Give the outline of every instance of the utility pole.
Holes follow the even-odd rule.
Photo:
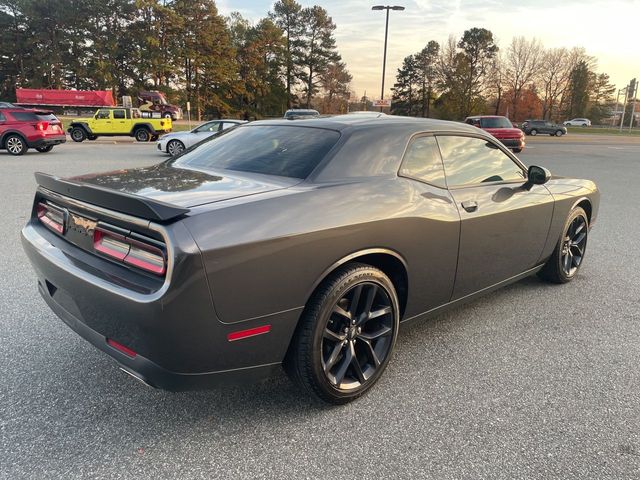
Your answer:
[[[625,93],[624,101],[622,111],[619,129],[619,132],[622,133],[624,120],[624,116],[626,109],[627,99],[629,91],[629,85],[628,85],[624,87]]]
[[[630,91],[629,95],[632,99],[632,105],[630,117],[629,127],[629,131],[631,134],[634,119],[636,99],[637,95],[638,85],[636,78],[634,78],[630,83],[629,87]]]
[[[384,41],[383,65],[382,70],[382,79],[381,94],[380,99],[383,100],[384,98],[384,88],[386,68],[387,41],[388,35],[389,11],[391,10],[402,11],[406,8],[402,6],[389,6],[377,5],[372,7],[372,10],[386,10],[385,36]],[[380,112],[384,111],[382,105],[380,108]]]

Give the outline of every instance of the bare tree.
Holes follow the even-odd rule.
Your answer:
[[[494,114],[498,116],[503,103],[505,91],[505,69],[503,57],[499,52],[492,60],[491,64],[488,68],[485,89],[486,94],[487,94],[495,99],[495,103]]]
[[[507,49],[505,57],[506,75],[506,82],[511,94],[511,117],[517,121],[517,114],[518,104],[522,94],[523,88],[528,84],[534,81],[540,72],[543,65],[543,49],[541,43],[536,39],[528,40],[524,37],[514,37]]]
[[[582,60],[590,63],[590,59],[583,48],[574,47],[571,51],[564,48],[556,48],[547,50],[543,52],[542,67],[539,80],[543,91],[543,119],[552,119],[559,106],[569,90],[571,79],[571,73],[577,64]]]

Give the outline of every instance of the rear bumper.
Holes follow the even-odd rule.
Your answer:
[[[115,266],[70,244],[32,220],[22,231],[23,247],[36,272],[39,292],[49,306],[72,330],[117,361],[124,370],[151,386],[176,391],[250,382],[267,377],[280,367],[301,311],[294,310],[230,324],[223,323],[216,316],[204,275],[199,251],[188,252],[193,239],[185,237],[179,223],[169,234],[176,251],[177,265],[171,279],[173,284],[148,293],[133,291],[125,285],[127,275],[121,275]],[[269,333],[231,342],[229,334],[266,324],[272,326]],[[130,356],[108,344],[106,339],[112,339],[136,353]]]
[[[172,372],[139,354],[134,357],[127,355],[112,347],[107,342],[107,337],[90,328],[54,300],[45,286],[38,282],[38,288],[41,295],[50,308],[68,326],[77,334],[100,350],[112,357],[124,371],[151,387],[172,391],[179,391],[199,389],[211,387],[255,382],[275,374],[281,367],[281,363],[276,363],[243,368],[193,374]]]
[[[53,135],[36,139],[27,140],[27,144],[29,148],[36,148],[43,147],[51,145],[57,145],[62,144],[66,142],[66,136],[63,134],[59,135]]]

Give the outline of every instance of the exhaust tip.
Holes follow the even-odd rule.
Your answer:
[[[135,373],[128,370],[122,367],[119,367],[120,370],[129,376],[132,377],[144,385],[151,388],[155,388],[153,386],[148,383],[141,377]]]

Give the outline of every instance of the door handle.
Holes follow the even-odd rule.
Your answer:
[[[470,212],[470,213],[476,211],[478,207],[478,205],[476,201],[466,201],[461,204],[465,211]]]

